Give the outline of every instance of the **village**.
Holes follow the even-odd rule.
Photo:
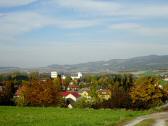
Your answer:
[[[65,74],[59,75],[56,71],[52,71],[51,73],[51,77],[52,79],[56,79],[59,76],[61,76],[62,89],[61,96],[64,98],[65,102],[66,103],[68,108],[73,108],[73,103],[81,99],[82,98],[86,100],[86,101],[90,101],[90,103],[92,99],[93,100],[90,94],[90,87],[80,87],[81,83],[83,84],[86,82],[82,82],[82,78],[83,74],[80,72],[73,74],[72,73],[70,77],[71,79],[68,83],[66,88],[65,85],[65,79],[68,77],[64,75]],[[107,100],[111,98],[111,94],[110,90],[106,89],[101,89],[101,88],[96,91],[98,95],[98,97],[102,100]]]

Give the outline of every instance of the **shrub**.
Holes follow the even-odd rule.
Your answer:
[[[77,108],[91,108],[93,103],[91,102],[93,101],[86,99],[88,98],[81,97],[83,98],[81,98],[76,102],[74,103],[74,107]]]

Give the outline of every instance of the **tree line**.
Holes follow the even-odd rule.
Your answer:
[[[139,109],[149,109],[149,108],[161,105],[167,102],[168,98],[168,85],[166,81],[164,85],[161,85],[162,79],[158,76],[141,76],[137,77],[131,74],[97,74],[93,75],[86,75],[78,81],[74,81],[82,88],[89,88],[89,92],[90,99],[81,98],[76,102],[74,104],[75,107],[84,108],[96,108],[94,109],[103,108],[116,108]],[[35,72],[29,74],[23,73],[1,74],[0,77],[0,87],[1,85],[0,94],[0,105],[7,105],[30,106],[55,106],[66,107],[65,102],[61,95],[60,95],[62,91],[66,90],[69,84],[72,80],[68,76],[66,80],[62,81],[61,77],[55,78],[57,79],[52,79],[48,77],[45,81],[40,80],[39,73]],[[108,90],[110,93],[110,99],[101,99],[98,95],[98,91],[101,89]]]

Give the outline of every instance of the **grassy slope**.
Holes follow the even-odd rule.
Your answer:
[[[51,107],[47,108],[31,107],[7,107],[1,106],[0,109],[0,125],[3,126],[113,126],[119,122],[133,118],[143,114],[146,114],[146,112],[139,112],[141,111],[136,112],[123,110],[102,110],[82,109],[75,109],[69,110],[71,109],[55,108]]]

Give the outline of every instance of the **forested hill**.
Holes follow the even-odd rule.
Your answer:
[[[106,61],[100,61],[84,63],[71,65],[55,65],[57,64],[50,65],[46,67],[42,67],[33,69],[26,68],[28,69],[24,69],[16,67],[0,67],[0,72],[4,72],[15,71],[19,70],[20,71],[30,71],[34,70],[42,72],[49,72],[54,70],[60,72],[79,72],[77,71],[86,72],[109,72],[128,71],[138,71],[149,70],[168,69],[168,55],[159,56],[157,55],[148,55],[150,56],[133,57],[135,58],[125,59],[114,59]]]
[[[105,72],[122,71],[131,71],[148,70],[166,69],[168,69],[168,55],[161,56],[155,55],[151,55],[149,56],[144,56],[127,59],[114,59],[107,61],[103,61],[91,62],[79,64],[71,65],[52,65],[48,66],[48,68],[53,69],[60,71],[70,71],[75,72],[79,71],[84,72]]]

